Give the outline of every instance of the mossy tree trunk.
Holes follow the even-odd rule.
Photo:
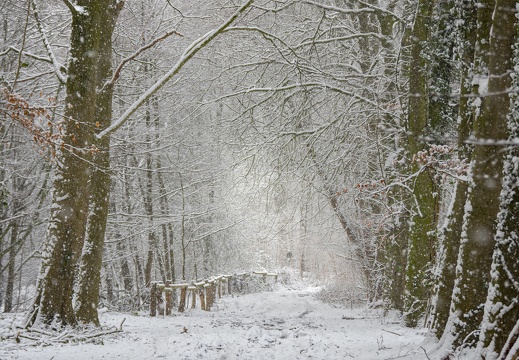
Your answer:
[[[415,205],[412,210],[411,223],[409,235],[406,271],[405,321],[408,326],[416,326],[419,320],[424,314],[427,300],[429,296],[428,279],[428,272],[433,256],[437,218],[437,190],[429,170],[418,159],[417,154],[427,148],[424,138],[430,125],[428,120],[428,90],[427,61],[424,55],[425,45],[428,39],[429,29],[433,6],[433,2],[426,0],[419,0],[417,7],[417,13],[411,34],[409,76],[409,96],[407,129],[408,133],[407,149],[412,162],[409,170],[416,175],[413,186],[413,195],[415,199]]]
[[[491,281],[489,287],[479,343],[482,359],[514,359],[519,358],[519,352],[517,346],[519,335],[518,321],[519,317],[519,288],[517,284],[519,277],[519,186],[519,151],[518,147],[513,147],[506,156],[504,164],[503,190],[501,191],[500,210],[497,221],[496,243],[493,254],[491,270]],[[515,67],[519,66],[519,22],[515,18],[515,35],[512,26],[514,19],[514,1],[497,3],[503,7],[500,12],[505,12],[500,25],[506,29],[495,29],[499,33],[503,33],[501,38],[505,52],[498,57],[503,60],[503,65],[507,64],[508,41],[515,45],[514,57]],[[517,92],[511,95],[512,105],[508,120],[509,138],[512,142],[519,137],[519,96]],[[503,66],[496,74],[502,73],[504,78],[508,77],[508,73],[514,68],[512,63],[509,67]],[[519,80],[516,73],[511,89],[519,87]]]
[[[467,181],[457,179],[451,208],[447,216],[446,223],[439,236],[439,246],[437,258],[437,267],[433,300],[429,318],[431,327],[438,337],[442,335],[449,316],[451,300],[455,277],[455,269],[461,236],[464,212],[464,206],[466,201],[468,185]],[[457,135],[458,160],[470,160],[471,146],[466,143],[472,132],[474,113],[471,103],[474,98],[472,88],[472,75],[475,50],[476,32],[476,7],[473,1],[467,0],[457,4],[456,11],[457,17],[463,20],[462,28],[458,29],[459,33],[459,45],[460,51],[458,55],[460,63],[460,92]]]
[[[473,346],[478,340],[477,334],[483,318],[483,306],[486,300],[490,279],[492,259],[494,251],[496,232],[496,222],[500,204],[500,195],[502,187],[503,147],[499,142],[507,139],[507,118],[510,106],[508,91],[511,85],[512,61],[512,46],[515,40],[515,0],[496,0],[492,17],[492,28],[490,32],[488,77],[480,77],[480,93],[483,97],[480,116],[475,119],[474,126],[475,144],[469,174],[469,187],[457,268],[456,280],[451,309],[450,325],[445,334],[450,345],[454,348],[462,346]],[[489,9],[493,6],[492,1],[480,2]]]
[[[111,51],[111,38],[120,2],[113,0],[98,0],[96,1],[78,1],[76,9],[70,5],[72,20],[70,46],[70,61],[66,86],[65,113],[62,134],[64,143],[56,165],[54,180],[53,195],[47,240],[44,250],[44,257],[38,285],[37,308],[37,321],[47,324],[57,321],[64,325],[75,325],[77,322],[72,302],[77,263],[84,245],[92,184],[89,180],[93,170],[91,165],[97,144],[94,138],[95,130],[102,124],[109,124],[111,119],[111,91],[100,92],[110,75]],[[92,286],[98,287],[99,283],[92,279]],[[97,256],[102,253],[102,248],[97,250]],[[100,238],[104,239],[104,232]]]

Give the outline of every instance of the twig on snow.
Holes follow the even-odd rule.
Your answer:
[[[384,329],[380,329],[383,331],[387,331],[386,332],[399,336],[402,336],[402,334],[399,334],[399,333]]]
[[[430,360],[430,359],[424,347],[420,346],[420,348],[424,351],[426,358]]]

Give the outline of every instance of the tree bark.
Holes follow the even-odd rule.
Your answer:
[[[5,292],[4,305],[4,312],[11,312],[13,309],[13,297],[15,277],[15,269],[17,250],[17,246],[16,246],[18,235],[18,220],[14,219],[11,223],[10,246],[8,263],[7,268],[7,276]],[[14,209],[18,208],[15,204]],[[1,262],[0,265],[1,268]]]
[[[39,291],[39,304],[37,321],[47,324],[57,321],[64,325],[76,325],[76,319],[72,303],[76,265],[84,243],[89,207],[89,175],[92,170],[90,165],[94,151],[94,132],[98,125],[99,115],[108,116],[102,123],[110,123],[111,114],[98,113],[98,106],[105,107],[107,102],[111,102],[111,94],[105,99],[97,93],[107,78],[107,67],[103,65],[107,51],[107,46],[111,49],[111,39],[118,9],[116,0],[98,0],[82,4],[86,11],[72,11],[72,26],[70,42],[70,61],[66,86],[67,90],[63,131],[63,146],[58,158],[54,180],[53,196],[48,231],[48,236],[38,285]]]
[[[480,116],[474,121],[474,136],[476,141],[469,173],[469,189],[457,267],[456,281],[453,296],[449,331],[453,349],[462,346],[473,346],[478,341],[474,337],[475,331],[479,329],[483,316],[483,306],[485,302],[490,281],[491,266],[495,243],[496,221],[500,205],[500,195],[502,187],[503,156],[502,145],[496,142],[507,140],[507,118],[509,107],[508,90],[511,86],[512,60],[512,48],[515,31],[515,5],[515,0],[499,0],[495,2],[489,46],[490,55],[488,77],[480,79],[480,94],[484,97]],[[488,92],[483,88],[488,80]]]
[[[519,277],[519,239],[517,235],[519,230],[519,149],[514,146],[505,159],[504,166],[503,190],[501,191],[500,210],[497,221],[496,244],[492,257],[491,278],[484,313],[481,332],[478,346],[481,350],[480,356],[484,359],[515,359],[519,356],[516,345],[519,338],[519,330],[517,320],[519,316],[519,289],[516,282]],[[515,59],[515,67],[519,66],[519,47],[517,43],[519,32],[517,20],[513,17],[515,1],[498,1],[496,11],[496,16],[501,15],[500,23],[494,27],[495,37],[501,37],[494,41],[501,44],[504,53],[499,56],[504,62],[507,55],[509,42],[515,45],[515,56],[511,57]],[[509,139],[513,141],[519,137],[519,97],[518,93],[511,93],[512,105],[509,117]],[[505,64],[497,73],[502,73],[504,78],[508,77],[514,67],[512,62],[507,70]],[[515,75],[511,88],[516,88],[519,84],[519,79]],[[514,344],[516,353],[513,353]],[[515,32],[513,27],[515,19]]]
[[[427,276],[434,257],[435,232],[437,221],[437,190],[431,174],[427,168],[423,169],[421,163],[416,155],[427,148],[424,138],[430,128],[428,116],[428,65],[424,53],[424,46],[428,38],[430,22],[434,2],[427,0],[419,0],[417,11],[411,35],[409,77],[408,132],[408,142],[407,147],[409,155],[413,160],[409,170],[417,175],[414,181],[413,195],[416,203],[412,211],[408,245],[406,273],[405,320],[407,326],[416,326],[420,318],[424,315],[426,303],[429,295]]]
[[[464,212],[464,206],[467,198],[468,182],[457,179],[451,210],[447,215],[446,224],[439,237],[440,245],[438,251],[436,281],[432,306],[430,316],[430,325],[438,338],[442,335],[448,320],[455,277],[455,266],[460,244]],[[458,132],[458,159],[470,160],[471,148],[467,143],[472,131],[474,113],[471,102],[473,92],[471,75],[474,61],[476,36],[476,8],[474,2],[467,0],[457,4],[457,14],[463,21],[461,32],[460,57],[461,65],[460,98],[457,134]]]

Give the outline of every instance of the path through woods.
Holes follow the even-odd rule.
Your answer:
[[[397,318],[382,317],[382,310],[347,309],[332,307],[314,298],[318,288],[292,289],[278,288],[274,291],[219,299],[212,311],[190,310],[181,315],[166,317],[151,318],[147,315],[136,316],[107,312],[102,312],[101,323],[118,326],[125,316],[124,333],[102,338],[103,344],[74,344],[43,346],[22,346],[29,341],[23,339],[20,344],[0,342],[0,358],[5,359],[77,360],[96,359],[248,359],[363,359],[367,360],[388,359],[427,359],[420,345],[425,336],[419,330],[402,327]]]

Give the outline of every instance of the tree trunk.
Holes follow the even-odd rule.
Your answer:
[[[474,333],[479,329],[483,316],[483,305],[486,299],[491,270],[492,256],[494,251],[496,230],[496,221],[499,210],[502,185],[503,155],[502,146],[495,143],[507,139],[507,115],[510,108],[508,90],[511,86],[512,60],[512,48],[515,32],[515,0],[497,0],[492,19],[492,27],[490,39],[489,77],[480,79],[480,94],[484,97],[480,116],[476,118],[474,125],[474,135],[476,140],[469,175],[469,188],[457,267],[457,273],[450,321],[452,325],[450,329],[453,348],[475,345]],[[488,93],[484,88],[488,80]]]
[[[157,245],[156,235],[155,233],[153,216],[154,218],[153,199],[153,159],[150,147],[151,145],[151,137],[149,133],[151,130],[151,114],[150,103],[147,101],[146,106],[145,119],[146,127],[148,130],[146,136],[147,151],[146,158],[146,178],[145,189],[143,189],[144,207],[149,221],[148,240],[148,251],[145,268],[145,286],[147,287],[150,285],[153,267],[153,260]],[[144,72],[147,73],[147,68],[145,67]],[[167,279],[163,279],[164,282]]]
[[[75,309],[77,320],[83,323],[92,323],[99,326],[97,309],[99,296],[99,292],[105,233],[109,208],[109,199],[111,186],[110,169],[110,138],[107,136],[95,142],[96,152],[93,158],[94,169],[91,169],[90,180],[89,178],[90,198],[89,213],[85,240],[78,274]],[[97,54],[97,73],[99,85],[108,82],[112,75],[112,41],[111,36],[100,36]],[[110,126],[112,111],[113,87],[109,86],[97,95],[96,102],[95,122],[96,128],[103,129]],[[96,30],[101,34],[112,34],[117,15],[112,13],[108,18],[98,24]]]
[[[427,278],[433,256],[437,215],[437,190],[429,170],[422,167],[417,154],[427,148],[424,138],[430,126],[428,116],[428,92],[427,61],[424,55],[424,45],[428,37],[433,2],[428,0],[420,0],[411,36],[409,80],[408,137],[408,149],[409,155],[412,159],[411,172],[417,174],[414,182],[413,195],[415,199],[415,204],[411,218],[411,226],[409,234],[406,270],[405,322],[407,326],[416,326],[420,318],[424,315],[426,303],[429,293]]]
[[[123,287],[126,292],[131,292],[133,287],[132,275],[130,269],[127,258],[128,254],[127,255],[126,247],[123,242],[123,239],[120,239],[116,245],[117,252],[121,260],[120,265],[121,271],[121,275],[123,282]]]
[[[519,289],[516,282],[519,277],[519,223],[519,149],[515,146],[509,153],[504,162],[503,190],[501,191],[500,210],[497,221],[496,244],[493,254],[491,270],[491,281],[486,302],[479,343],[482,359],[516,359],[519,354],[513,354],[512,346],[517,353],[517,342],[519,338],[519,329],[517,319],[519,319]],[[517,19],[513,18],[514,8],[514,1],[499,1],[497,5],[496,16],[501,15],[500,23],[494,27],[497,36],[501,37],[495,41],[501,44],[503,52],[499,56],[505,64],[509,43],[515,44],[515,67],[519,66],[519,55]],[[512,103],[508,128],[510,132],[509,140],[513,141],[519,137],[519,97],[517,92],[511,95]],[[514,65],[509,63],[509,67],[498,68],[494,74],[504,74],[503,78],[508,78],[507,72],[512,71]],[[519,79],[515,75],[511,88],[519,87]],[[515,34],[513,27],[514,19],[516,26]]]
[[[117,14],[117,0],[96,0],[84,5],[85,11],[72,10],[72,26],[70,44],[70,61],[66,86],[67,92],[63,130],[63,145],[55,171],[53,194],[47,241],[38,285],[39,289],[39,297],[38,321],[48,324],[57,321],[64,325],[76,325],[76,320],[72,303],[76,264],[84,244],[86,226],[89,208],[89,175],[92,170],[90,166],[94,150],[94,131],[98,125],[98,106],[103,106],[112,99],[103,99],[106,94],[98,98],[98,90],[102,88],[107,78],[105,62],[106,46],[111,47],[111,37]],[[110,123],[111,114],[107,114],[108,119],[103,119],[103,123]]]
[[[106,301],[108,305],[112,305],[114,302],[113,282],[113,278],[110,270],[112,265],[112,264],[107,262],[103,264],[103,268],[105,280],[106,297]]]
[[[442,335],[448,320],[455,277],[455,266],[459,249],[464,213],[464,208],[467,197],[468,182],[457,180],[451,210],[447,215],[446,224],[439,237],[440,244],[437,257],[437,267],[436,280],[433,302],[430,315],[430,325],[434,330],[437,337]],[[458,159],[470,160],[471,148],[466,142],[469,138],[472,132],[474,113],[471,105],[472,83],[471,75],[473,67],[476,36],[476,8],[474,3],[469,0],[458,4],[457,15],[464,21],[461,29],[460,59],[461,63],[460,99],[457,131],[458,135]]]
[[[11,223],[10,246],[8,263],[7,268],[7,278],[5,292],[4,308],[4,312],[11,312],[13,309],[13,296],[15,277],[15,267],[16,261],[17,249],[18,227],[18,220],[14,219]],[[16,205],[12,206],[16,209],[17,207]],[[0,265],[1,268],[1,262]]]
[[[90,183],[91,191],[90,208],[87,229],[87,236],[84,243],[77,281],[77,288],[75,296],[75,308],[77,320],[83,323],[92,323],[99,326],[97,309],[98,305],[101,270],[103,255],[105,233],[109,207],[110,183],[110,169],[109,136],[102,140],[103,143],[99,152],[95,155],[94,160],[96,167],[93,171],[91,176]],[[99,108],[101,112],[105,112],[105,118],[110,119],[111,109],[111,94],[109,101],[105,103],[106,108]]]

